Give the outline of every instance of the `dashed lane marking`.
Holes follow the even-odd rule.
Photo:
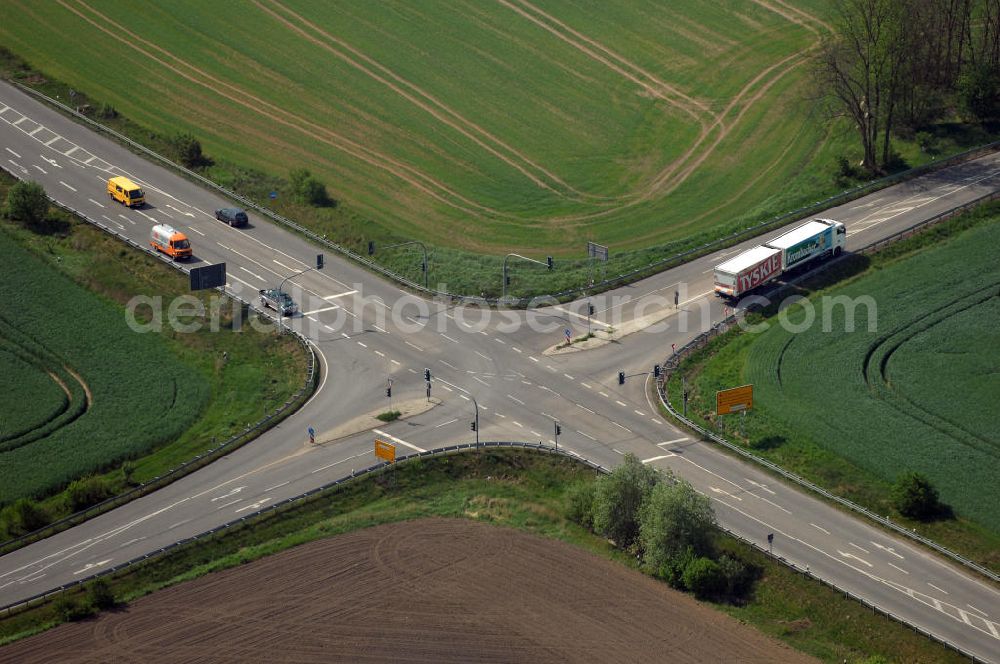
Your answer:
[[[388,438],[392,441],[405,446],[409,447],[414,450],[418,452],[425,452],[425,450],[399,438],[393,436],[383,431],[378,429],[372,430],[379,435],[384,436]]]
[[[809,526],[810,525],[828,535],[830,534],[830,532],[824,528],[814,523],[810,522]]]

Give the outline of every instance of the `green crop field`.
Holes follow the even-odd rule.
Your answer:
[[[767,319],[771,327],[760,335],[744,334],[721,350],[708,367],[729,367],[698,388],[703,395],[740,383],[754,383],[756,409],[747,420],[750,443],[764,451],[799,446],[806,440],[891,484],[904,471],[915,470],[928,476],[954,511],[1000,534],[1000,513],[994,508],[1000,499],[1000,427],[996,405],[1000,400],[1000,269],[995,248],[1000,239],[1000,218],[995,217],[951,239],[906,258],[886,263],[812,300],[817,318],[807,330],[796,334],[781,327],[777,318]],[[845,306],[832,306],[829,331],[823,331],[824,297],[871,298],[877,307],[857,306],[853,332],[849,333]],[[804,309],[797,306],[789,309],[792,324],[805,321]],[[848,488],[860,479],[844,475],[835,481]],[[732,431],[739,429],[735,421],[727,426]]]
[[[42,496],[82,475],[100,470],[115,462],[141,455],[160,443],[176,438],[196,421],[209,397],[208,381],[198,372],[184,365],[157,334],[134,334],[127,325],[122,310],[83,288],[30,253],[5,232],[0,232],[0,280],[5,290],[5,303],[0,316],[0,466],[0,505],[25,496]]]
[[[647,247],[746,224],[830,194],[833,156],[846,153],[853,137],[826,128],[812,102],[808,58],[828,29],[825,3],[662,2],[623,0],[587,4],[568,0],[452,0],[308,3],[301,0],[267,0],[245,4],[176,0],[164,2],[72,0],[50,3],[9,0],[0,23],[0,42],[39,70],[79,89],[161,135],[192,132],[212,157],[284,177],[292,167],[307,167],[324,182],[341,205],[318,228],[344,241],[351,225],[375,236],[424,240],[440,247],[503,255],[509,251],[581,256],[589,239],[611,245],[614,251]]]

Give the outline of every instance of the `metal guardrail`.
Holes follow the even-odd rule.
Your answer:
[[[66,591],[77,587],[94,579],[119,572],[125,569],[161,556],[182,546],[199,541],[229,529],[292,507],[308,499],[362,477],[391,468],[394,463],[383,461],[357,471],[352,469],[350,474],[298,495],[283,500],[188,538],[183,539],[149,553],[143,554],[112,567],[19,601],[0,607],[0,616],[7,616],[48,600]],[[531,449],[558,455],[590,467],[602,473],[609,473],[608,469],[587,459],[563,449],[540,443],[496,441],[496,442],[464,443],[397,457],[396,464],[431,457],[441,456],[474,449],[491,448]]]
[[[308,353],[307,375],[301,387],[283,404],[253,424],[214,447],[200,454],[162,475],[156,477],[126,492],[113,497],[19,537],[0,543],[0,553],[4,554],[77,524],[156,490],[204,466],[252,439],[289,415],[302,399],[311,394],[317,375],[316,355],[311,342],[303,336],[293,330],[288,330]],[[134,241],[102,223],[91,218],[87,214],[49,198],[51,204],[61,208],[97,227],[133,248],[152,256],[186,274],[191,271],[161,254]],[[224,296],[239,302],[248,309],[267,315],[253,303],[225,291],[224,286],[216,289]],[[0,166],[17,179],[22,179],[15,173]]]
[[[728,331],[737,321],[737,315],[733,314],[696,337],[672,354],[663,362],[664,378],[656,387],[661,403],[670,414],[707,440],[717,443],[742,457],[768,469],[805,488],[810,491],[866,517],[893,531],[943,554],[954,561],[1000,584],[999,575],[951,550],[849,500],[831,493],[806,479],[783,468],[729,441],[722,436],[706,429],[676,411],[670,402],[667,392],[670,377],[678,368],[683,357],[704,346],[715,337]],[[854,253],[872,253],[894,242],[914,234],[928,227],[963,213],[989,201],[1000,199],[1000,192],[993,192],[955,209],[931,217],[890,236],[871,243]],[[785,284],[766,291],[768,297],[772,298],[803,280],[844,259],[844,257],[829,262],[810,271]]]
[[[471,304],[525,308],[541,301],[561,300],[570,296],[607,289],[646,277],[697,257],[767,232],[834,206],[843,204],[878,190],[918,176],[967,161],[1000,149],[999,141],[965,151],[931,163],[878,179],[765,221],[702,245],[650,263],[594,284],[568,289],[551,294],[517,298],[501,302],[499,298],[488,298],[447,292],[423,286],[339,244],[335,243],[289,219],[176,163],[122,134],[101,124],[63,103],[14,80],[15,85],[30,95],[37,97],[79,119],[99,131],[109,135],[167,166],[234,200],[307,237],[317,244],[332,249],[345,257],[414,291],[433,297],[440,297]]]

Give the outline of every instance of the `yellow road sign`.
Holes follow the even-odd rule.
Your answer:
[[[717,391],[717,414],[720,415],[743,411],[752,409],[753,403],[753,384]]]
[[[375,443],[374,452],[377,458],[383,459],[387,461],[394,462],[395,460],[396,447],[392,444],[375,438]]]

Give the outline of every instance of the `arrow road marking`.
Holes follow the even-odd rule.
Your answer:
[[[892,547],[887,547],[873,541],[871,541],[871,544],[878,548],[895,556],[900,559],[905,559],[901,554],[896,553]]]
[[[229,493],[219,496],[210,500],[213,502],[227,498],[232,496],[240,492],[248,486],[240,486],[232,489]]]
[[[747,482],[775,496],[775,491],[769,489],[766,485],[762,484],[748,478],[744,478]]]
[[[74,576],[85,572],[91,569],[99,567],[105,565],[113,559],[107,559],[102,561],[94,563],[89,563],[79,570],[73,572]]]
[[[874,566],[867,561],[861,558],[850,553],[844,552],[838,549],[837,551],[841,556],[855,560],[856,560],[864,564],[870,568]]]
[[[738,501],[742,501],[742,498],[734,495],[726,491],[716,487],[710,487],[711,490],[716,493],[723,494]]]

